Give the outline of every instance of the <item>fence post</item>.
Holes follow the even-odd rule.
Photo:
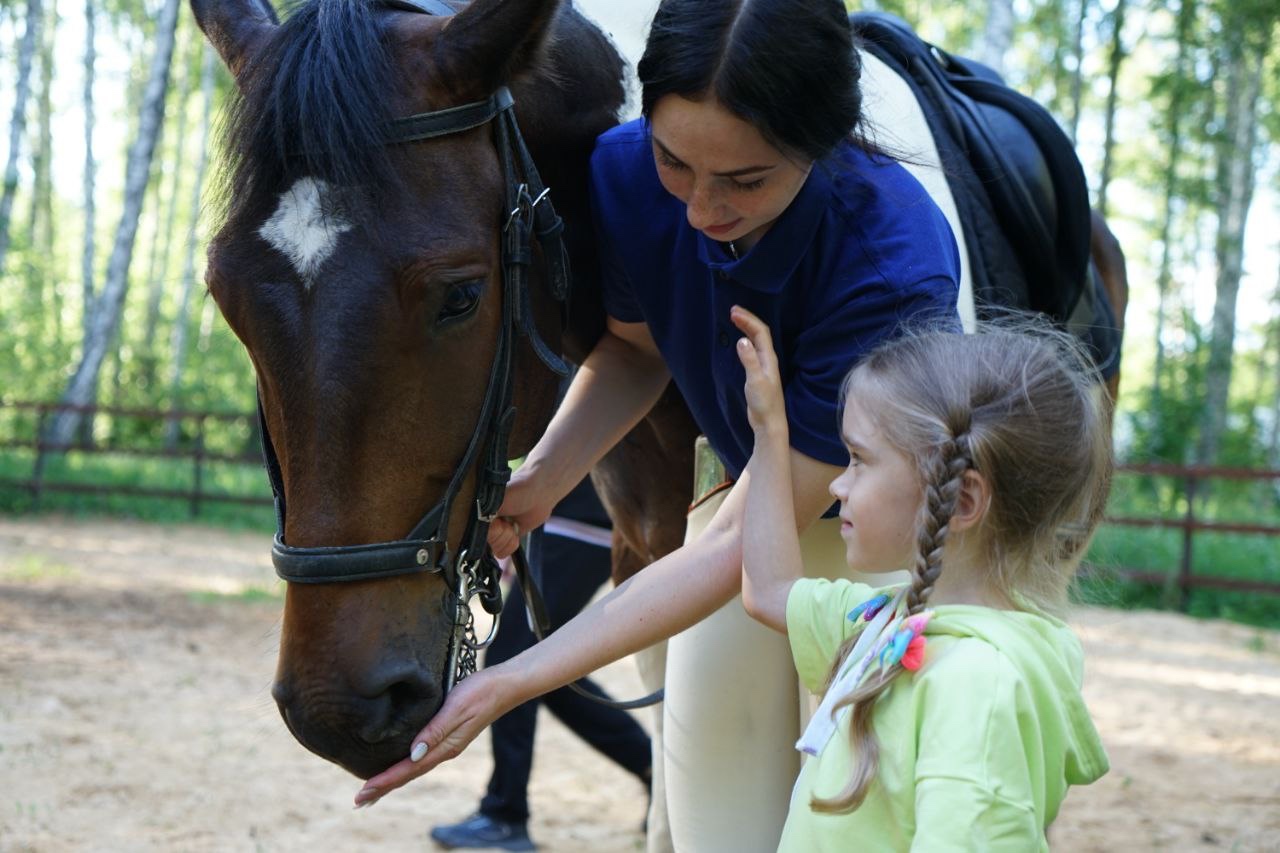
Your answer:
[[[36,455],[32,475],[32,493],[34,508],[39,509],[42,497],[45,460],[45,432],[48,410],[46,406],[42,404],[37,407],[37,419],[35,437],[35,445]]]
[[[1178,605],[1180,611],[1186,613],[1189,608],[1190,583],[1192,575],[1193,541],[1194,527],[1196,520],[1194,505],[1198,481],[1194,471],[1188,471],[1186,482],[1186,511],[1183,522],[1183,548],[1182,559],[1178,577],[1178,590],[1179,594]]]
[[[192,518],[198,517],[201,505],[202,479],[202,465],[205,445],[204,434],[205,416],[202,414],[196,417],[196,444],[194,456],[194,486],[192,495],[190,511]]]

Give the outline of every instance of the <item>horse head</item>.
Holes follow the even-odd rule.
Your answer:
[[[509,84],[533,154],[570,226],[572,255],[582,253],[586,214],[585,163],[595,136],[613,122],[622,98],[620,61],[602,37],[556,0],[478,0],[460,10],[402,0],[307,0],[281,22],[264,0],[191,0],[197,20],[235,78],[238,96],[227,120],[223,218],[208,250],[207,287],[252,360],[281,514],[279,552],[302,562],[319,553],[413,538],[436,506],[441,554],[431,553],[427,571],[376,573],[342,583],[288,583],[274,696],[290,731],[307,748],[365,778],[406,755],[412,739],[438,707],[451,676],[448,660],[459,600],[450,572],[435,563],[453,557],[472,524],[480,456],[472,452],[482,408],[489,407],[505,319],[522,310],[522,334],[511,345],[514,418],[501,424],[510,431],[509,457],[521,455],[538,436],[554,404],[556,379],[531,350],[530,340],[560,344],[563,317],[541,273],[541,249],[533,247],[526,303],[513,309],[504,277],[503,233],[513,214],[494,120],[424,138],[388,133],[398,119],[483,102]]]

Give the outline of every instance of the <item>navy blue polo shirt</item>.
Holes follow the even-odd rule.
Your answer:
[[[844,377],[858,358],[908,320],[937,315],[958,321],[956,310],[959,275],[958,250],[946,219],[920,184],[901,165],[845,144],[814,166],[794,201],[747,254],[735,261],[720,243],[688,225],[685,205],[663,189],[654,164],[647,121],[638,119],[600,135],[591,160],[591,191],[601,259],[605,308],[617,321],[646,323],[697,423],[735,480],[745,467],[754,444],[744,397],[744,373],[734,346],[741,335],[728,318],[731,306],[741,304],[769,325],[778,354],[792,446],[809,457],[829,464],[846,465],[848,458],[839,434],[839,390]]]

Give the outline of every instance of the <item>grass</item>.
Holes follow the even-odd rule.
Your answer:
[[[65,580],[73,578],[77,575],[77,570],[60,562],[52,561],[43,556],[35,554],[23,554],[10,563],[0,563],[0,580],[18,582],[34,582],[44,580]]]
[[[38,502],[29,488],[13,486],[8,482],[32,480],[35,460],[34,450],[0,450],[0,487],[0,513],[21,514],[39,511],[53,511],[74,516],[106,515],[166,523],[198,522],[224,528],[269,531],[274,530],[274,515],[270,505],[249,505],[218,501],[217,496],[270,499],[270,487],[260,463],[203,461],[201,465],[201,502],[195,515],[190,499],[113,493],[110,489],[147,489],[186,492],[194,490],[196,477],[194,460],[144,457],[128,454],[70,452],[46,455],[43,475],[44,489]],[[57,485],[92,486],[106,491],[96,493],[59,491]]]
[[[235,603],[240,604],[261,604],[266,603],[278,605],[283,599],[283,585],[272,588],[251,585],[233,593],[226,593],[209,590],[202,590],[189,593],[188,598],[195,603],[204,604]]]

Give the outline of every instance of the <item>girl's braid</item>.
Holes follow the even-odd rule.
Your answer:
[[[923,462],[924,498],[918,519],[917,556],[912,572],[912,585],[907,594],[906,601],[909,613],[915,614],[923,610],[942,569],[942,556],[950,521],[955,511],[961,489],[964,473],[973,466],[969,443],[969,434],[966,428],[934,450]]]

